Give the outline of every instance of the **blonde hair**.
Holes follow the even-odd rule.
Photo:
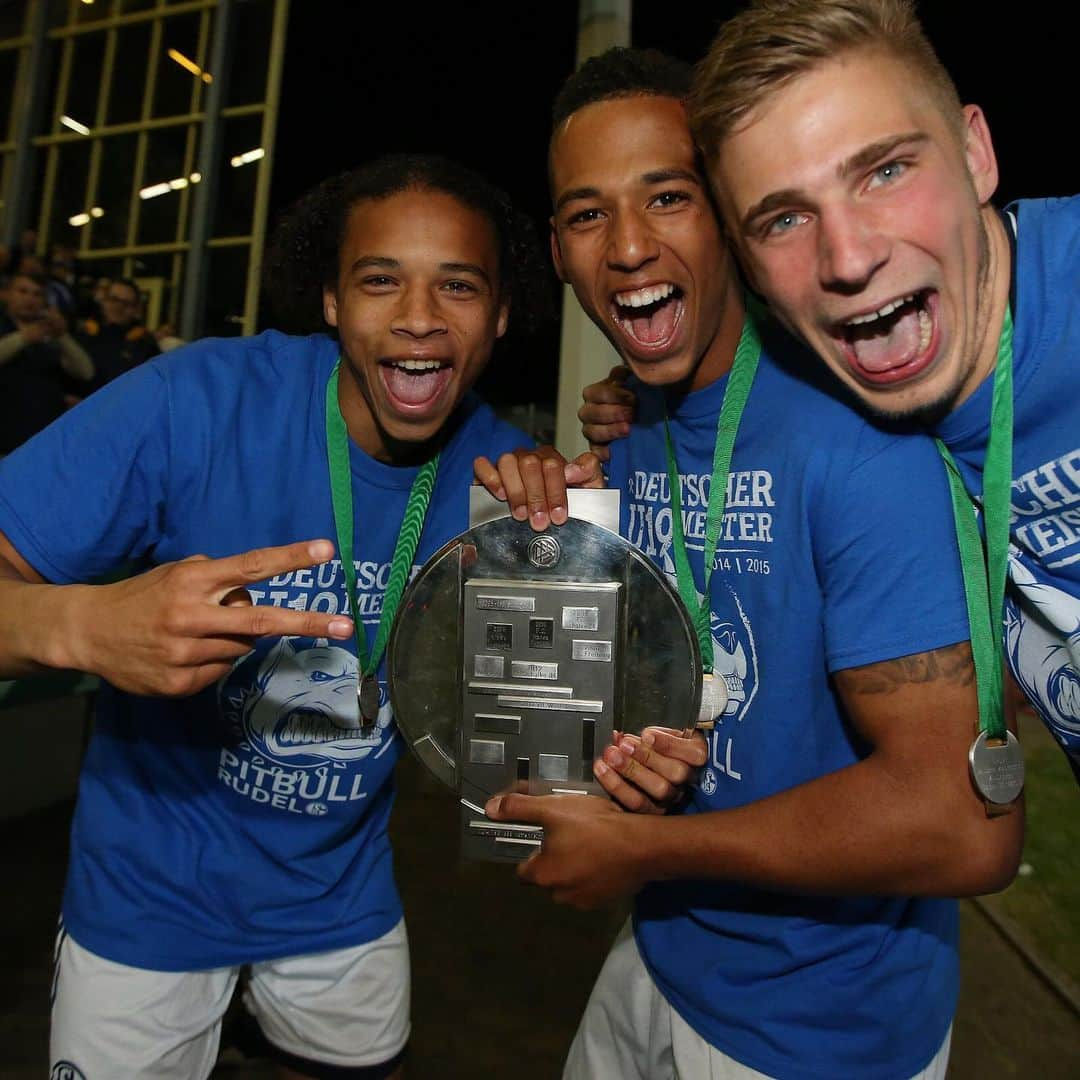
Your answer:
[[[743,119],[767,97],[802,74],[848,51],[863,50],[893,56],[916,70],[950,122],[961,131],[962,107],[956,87],[935,53],[915,13],[913,0],[754,0],[749,7],[720,26],[719,33],[698,68],[688,107],[691,129],[707,163],[713,161],[721,143]]]

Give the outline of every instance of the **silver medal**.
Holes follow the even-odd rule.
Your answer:
[[[725,683],[723,679],[710,674],[703,674],[701,702],[696,726],[700,729],[710,730],[714,727],[716,719],[724,714],[728,700],[728,696]]]
[[[1018,740],[1012,732],[1008,731],[1004,742],[990,741],[985,732],[979,732],[969,751],[969,762],[972,779],[979,794],[989,803],[999,806],[1010,805],[1020,794],[1024,785],[1024,763],[1022,749]]]

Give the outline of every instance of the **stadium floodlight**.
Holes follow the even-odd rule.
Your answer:
[[[170,47],[167,51],[167,55],[179,65],[196,77],[201,78],[207,85],[213,81],[213,77],[192,60],[178,50]]]
[[[59,116],[59,122],[70,129],[82,135],[87,136],[91,134],[91,129],[83,124],[66,115]]]
[[[248,164],[261,159],[265,156],[265,151],[263,147],[258,147],[238,155],[233,156],[230,160],[231,166],[235,168]]]

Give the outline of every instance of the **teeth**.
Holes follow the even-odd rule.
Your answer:
[[[676,287],[671,283],[658,285],[616,294],[614,299],[618,305],[624,307],[638,307],[645,306],[666,298],[674,293]]]
[[[919,308],[918,313],[920,332],[920,338],[918,350],[919,355],[924,354],[929,345],[932,333],[932,321],[928,312],[921,308]]]
[[[855,317],[847,321],[846,325],[854,326],[868,323],[887,316],[905,304],[912,302],[915,298],[915,294],[911,294],[886,304],[876,311],[865,315]]]
[[[329,722],[323,716],[314,716],[308,712],[291,718],[282,734],[283,740],[294,745],[300,745],[328,741],[331,735]]]
[[[391,365],[407,371],[422,371],[435,370],[439,369],[442,365],[441,361],[435,360],[413,360],[409,359],[405,360],[394,361]]]

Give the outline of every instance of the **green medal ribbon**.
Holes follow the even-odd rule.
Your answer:
[[[982,505],[985,534],[985,556],[973,507],[973,499],[966,489],[955,461],[942,440],[935,440],[947,470],[962,568],[978,694],[980,731],[990,740],[1005,740],[1006,730],[1003,702],[1003,663],[1001,634],[1010,537],[1013,421],[1013,322],[1007,306],[998,348],[993,387],[990,429],[983,471],[983,492]]]
[[[350,609],[354,624],[360,679],[374,676],[383,655],[394,617],[409,575],[435,482],[439,459],[438,454],[421,467],[412,485],[396,542],[374,646],[369,654],[366,645],[366,636],[357,610],[353,534],[354,519],[348,433],[338,400],[339,358],[326,385],[326,420],[327,450],[331,492],[338,544]]]
[[[694,622],[699,642],[704,672],[711,676],[715,665],[710,615],[710,582],[714,566],[716,548],[726,506],[727,482],[735,440],[760,359],[761,343],[756,324],[755,303],[747,297],[744,324],[722,401],[714,447],[713,469],[707,510],[703,570],[703,586],[699,601],[692,571],[689,564],[682,520],[681,490],[675,454],[668,421],[665,416],[665,437],[673,529],[674,560],[679,593]]]

